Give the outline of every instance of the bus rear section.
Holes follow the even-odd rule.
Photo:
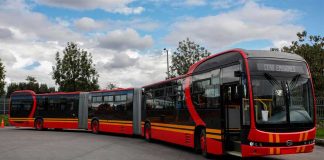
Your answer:
[[[130,135],[135,134],[140,134],[140,107],[140,98],[141,94],[140,89],[128,88],[126,89],[119,89],[109,90],[95,91],[90,93],[90,104],[88,110],[88,127],[93,133],[104,132],[126,134]]]
[[[85,99],[88,97],[81,96],[87,93],[73,92],[60,92],[56,93],[52,93],[40,94],[36,95],[37,103],[35,118],[35,125],[36,129],[41,130],[45,128],[66,129],[86,129],[86,125],[82,124],[87,114],[85,108],[87,108]]]
[[[10,98],[9,117],[9,119],[10,125],[18,127],[34,127],[34,115],[36,108],[36,96],[34,92],[32,91],[27,90],[25,91],[19,91],[13,92]]]

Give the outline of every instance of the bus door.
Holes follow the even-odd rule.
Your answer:
[[[224,113],[223,119],[224,117],[224,125],[223,123],[224,129],[224,143],[225,151],[240,151],[240,143],[241,145],[240,138],[241,126],[240,119],[241,121],[240,112],[240,103],[239,86],[239,82],[237,81],[238,82],[234,82],[223,84],[222,88],[222,92]]]

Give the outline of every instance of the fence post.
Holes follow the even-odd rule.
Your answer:
[[[3,115],[7,114],[6,113],[6,99],[4,95],[3,97]]]

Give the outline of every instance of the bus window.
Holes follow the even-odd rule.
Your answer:
[[[11,102],[10,115],[12,117],[27,117],[29,115],[32,108],[33,102],[32,96],[29,96],[26,95],[22,96],[14,96],[11,98]]]

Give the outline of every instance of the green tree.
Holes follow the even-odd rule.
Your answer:
[[[36,79],[36,78],[31,76],[27,76],[26,81],[28,82],[11,83],[8,85],[7,90],[7,97],[11,97],[10,96],[14,91],[23,90],[31,90],[35,92],[36,93],[46,93],[55,92],[55,88],[53,87],[48,87],[47,84],[39,84]]]
[[[79,48],[76,43],[69,42],[66,47],[63,51],[63,56],[64,57],[60,58],[60,54],[61,53],[57,52],[55,60],[56,60],[56,65],[52,67],[53,71],[52,77],[55,81],[55,83],[59,85],[59,91],[90,91],[99,89],[98,80],[99,75],[98,74],[93,63],[91,54],[86,51]]]
[[[5,93],[4,89],[5,85],[5,68],[3,64],[2,63],[1,58],[0,60],[0,95],[4,95]]]
[[[306,31],[302,31],[304,32],[298,32],[297,35],[298,39],[297,41],[293,41],[291,45],[283,47],[281,50],[285,52],[288,52],[297,54],[303,57],[307,62],[309,66],[312,76],[315,88],[315,92],[317,96],[324,96],[324,43],[324,37],[317,35],[310,35],[308,36]]]
[[[110,82],[109,82],[106,88],[106,89],[111,90],[117,88],[118,88],[117,84]]]
[[[209,52],[203,47],[199,45],[194,42],[189,40],[189,38],[186,38],[188,39],[179,42],[179,45],[177,49],[172,55],[172,62],[170,68],[170,77],[174,77],[178,75],[182,75],[187,73],[189,69],[190,66],[203,58],[208,56],[212,53]]]

